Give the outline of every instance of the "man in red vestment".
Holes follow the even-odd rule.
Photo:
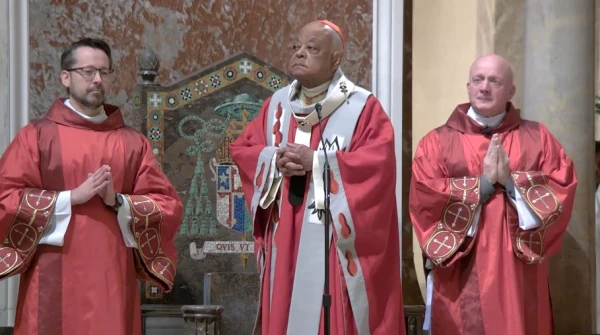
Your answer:
[[[182,204],[174,188],[158,166],[149,143],[143,134],[125,125],[120,110],[115,106],[104,104],[105,94],[109,89],[113,73],[110,47],[102,40],[84,39],[71,45],[61,56],[61,80],[70,95],[68,99],[58,98],[43,119],[37,120],[22,128],[5,152],[0,162],[0,233],[4,240],[0,248],[0,279],[21,273],[20,286],[14,334],[101,334],[122,335],[141,334],[141,315],[137,278],[151,281],[166,291],[172,288],[177,260],[174,239],[182,217]]]
[[[294,83],[279,90],[266,100],[258,116],[248,124],[242,135],[230,147],[231,155],[238,166],[245,194],[254,224],[255,249],[261,277],[260,305],[254,334],[272,335],[289,334],[315,335],[324,333],[324,315],[322,306],[325,266],[324,204],[324,165],[326,157],[330,167],[330,216],[332,225],[329,255],[329,291],[331,295],[330,334],[405,334],[401,289],[399,235],[395,193],[396,167],[393,129],[390,120],[374,96],[345,77],[339,66],[344,54],[344,39],[339,27],[328,21],[314,21],[303,27],[297,34],[288,67]],[[322,118],[322,139],[318,118]]]
[[[560,251],[562,237],[571,215],[577,181],[572,161],[568,158],[561,145],[542,124],[521,119],[510,101],[515,92],[511,66],[498,55],[486,55],[475,61],[471,67],[467,86],[470,103],[459,104],[444,125],[430,132],[419,142],[414,158],[409,203],[411,220],[430,269],[427,288],[427,316],[430,320],[432,334],[545,335],[554,333],[548,283],[548,258]]]

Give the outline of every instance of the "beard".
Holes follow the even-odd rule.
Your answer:
[[[84,93],[82,94],[78,92],[71,90],[71,99],[75,100],[80,105],[90,109],[96,109],[104,104],[105,98],[104,89],[101,87],[94,87],[89,89]]]

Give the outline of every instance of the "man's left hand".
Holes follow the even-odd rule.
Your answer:
[[[105,176],[107,183],[107,184],[104,190],[99,193],[99,194],[102,198],[104,202],[107,206],[111,207],[116,205],[116,193],[114,189],[114,187],[111,170],[109,166],[106,166],[105,169],[106,169]]]
[[[498,161],[497,180],[501,185],[505,186],[510,176],[509,159],[509,158],[504,149],[502,145],[498,145]]]
[[[288,158],[292,162],[301,165],[305,172],[312,170],[313,162],[314,150],[306,146],[294,143],[288,143],[286,148],[282,149],[282,157]]]

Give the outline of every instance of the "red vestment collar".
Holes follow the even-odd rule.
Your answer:
[[[488,135],[505,132],[517,127],[521,123],[521,119],[519,115],[511,102],[508,102],[506,109],[507,113],[504,119],[497,127],[491,128],[487,128],[479,124],[467,115],[467,113],[471,106],[470,103],[459,104],[449,118],[446,123],[447,126],[464,133],[471,134],[483,134]]]
[[[102,124],[94,123],[85,119],[76,113],[64,104],[65,98],[57,98],[47,113],[45,118],[59,124],[74,128],[87,129],[98,131],[105,131],[114,130],[125,126],[122,114],[118,107],[113,105],[104,104],[104,108],[107,118]]]

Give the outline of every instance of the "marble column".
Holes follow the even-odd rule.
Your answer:
[[[9,48],[9,18],[8,9],[10,0],[0,0],[0,155],[4,152],[10,141],[10,102],[9,98],[10,94],[10,70],[9,61],[10,57]],[[9,314],[11,314],[8,298],[8,288],[9,280],[0,281],[0,329],[9,325]]]
[[[0,0],[0,155],[4,152],[11,140],[22,127],[28,123],[29,101],[28,97],[29,87],[29,61],[28,52],[29,48],[28,9],[28,1],[10,0]],[[12,327],[14,324],[20,276],[16,275],[0,281],[0,331],[7,327]]]
[[[395,130],[394,134],[396,146],[396,169],[397,173],[396,186],[396,191],[398,211],[398,217],[402,218],[402,148],[402,131],[403,63],[403,10],[404,0],[373,0],[373,50],[372,91],[379,100],[390,118]],[[399,220],[399,229],[400,257],[401,261],[400,270],[402,274],[402,220]]]
[[[476,55],[478,57],[486,54],[493,53],[500,55],[509,61],[513,67],[515,84],[518,88],[512,102],[516,108],[521,108],[522,104],[523,56],[525,8],[526,1],[520,0],[477,0],[477,16]]]
[[[594,164],[594,51],[595,0],[590,0],[526,0],[525,21],[523,108],[521,114],[524,118],[543,122],[563,145],[568,155],[573,159],[579,181],[571,221],[564,237],[562,251],[550,261],[550,282],[556,334],[588,334],[594,331],[595,291],[594,193],[595,189]]]
[[[10,140],[9,100],[9,37],[8,14],[8,0],[0,0],[0,155],[7,146]]]

